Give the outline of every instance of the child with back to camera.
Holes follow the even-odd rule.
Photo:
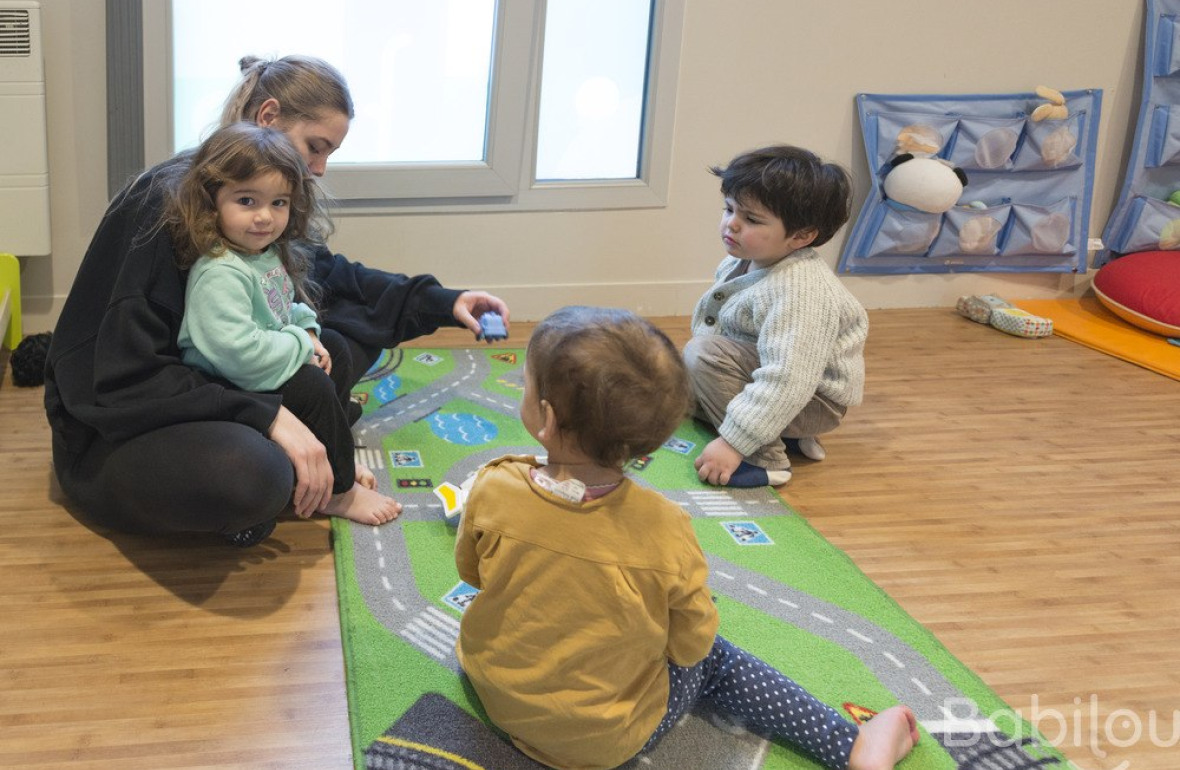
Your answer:
[[[623,464],[662,445],[686,414],[692,397],[683,362],[673,344],[650,323],[626,311],[572,306],[555,312],[537,326],[527,348],[521,421],[548,453],[544,464],[530,456],[507,456],[480,469],[467,500],[455,545],[459,577],[480,590],[464,612],[456,650],[463,668],[490,717],[529,757],[555,768],[613,768],[652,746],[699,700],[744,722],[751,730],[782,739],[831,768],[866,770],[894,767],[919,738],[913,713],[902,705],[887,709],[859,728],[765,663],[718,636],[718,613],[707,585],[707,565],[688,516],[678,505],[626,478]],[[781,693],[781,699],[757,698],[750,690]]]
[[[697,401],[697,415],[711,423],[720,435],[706,446],[695,462],[699,477],[710,484],[737,486],[782,485],[792,477],[787,448],[819,461],[826,455],[817,437],[838,427],[849,408],[861,402],[865,379],[863,353],[868,331],[867,313],[814,249],[830,240],[850,215],[851,182],[843,168],[800,148],[780,144],[740,154],[727,167],[710,169],[720,179],[724,205],[719,234],[728,253],[716,270],[714,284],[698,301],[692,319],[692,335],[683,352]]]
[[[310,299],[315,290],[308,278],[310,260],[301,243],[320,239],[326,226],[317,186],[297,150],[282,132],[243,121],[217,130],[198,148],[191,167],[169,187],[164,217],[171,231],[179,266],[188,269],[184,314],[178,337],[183,362],[245,390],[280,394],[284,405],[303,421],[326,447],[333,474],[332,495],[321,512],[375,525],[395,519],[401,505],[376,491],[373,472],[354,461],[354,445],[348,417],[349,384],[332,379],[332,358],[320,337],[321,331]],[[263,539],[270,531],[246,533],[253,539]]]

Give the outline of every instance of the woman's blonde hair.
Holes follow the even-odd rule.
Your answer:
[[[187,170],[167,187],[164,220],[171,233],[178,267],[188,269],[201,255],[225,253],[227,245],[218,227],[217,194],[225,184],[244,181],[266,172],[277,172],[291,185],[289,219],[286,227],[274,243],[283,264],[295,284],[297,294],[303,302],[311,302],[315,292],[308,278],[312,259],[307,241],[315,240],[324,227],[320,223],[326,219],[319,188],[300,154],[281,131],[249,122],[238,122],[217,130],[197,149]]]
[[[268,60],[252,56],[243,57],[239,62],[242,78],[225,103],[220,122],[222,127],[241,121],[256,121],[259,109],[269,99],[276,99],[280,106],[280,115],[284,124],[300,120],[320,120],[326,111],[339,113],[351,120],[355,115],[352,99],[345,79],[335,67],[316,57],[297,55],[289,55],[278,59]]]

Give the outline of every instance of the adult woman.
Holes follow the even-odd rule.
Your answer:
[[[275,517],[290,503],[299,516],[323,509],[331,494],[332,474],[323,445],[274,395],[245,392],[182,364],[176,340],[184,308],[185,273],[176,267],[169,230],[158,226],[166,181],[187,168],[192,153],[182,153],[139,176],[113,199],[86,253],[55,331],[47,360],[45,404],[53,436],[54,469],[64,491],[95,523],[125,532],[219,532],[238,545],[254,545],[273,531]],[[487,293],[446,289],[431,275],[407,276],[367,268],[316,244],[311,276],[322,292],[317,302],[338,388],[352,386],[382,350],[447,325],[465,326],[478,334],[477,315],[492,310],[508,318],[507,305]],[[346,83],[333,67],[312,57],[290,56],[274,61],[242,59],[242,79],[227,102],[220,124],[249,120],[284,131],[316,176],[323,175],[327,158],[344,140],[354,113]]]

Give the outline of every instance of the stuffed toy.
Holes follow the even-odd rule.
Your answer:
[[[943,141],[941,134],[931,126],[920,124],[910,124],[901,129],[896,140],[896,150],[897,154],[908,153],[915,155],[932,156],[938,152],[942,145]]]
[[[1047,167],[1054,168],[1068,161],[1073,157],[1072,153],[1077,144],[1077,138],[1069,124],[1063,122],[1039,138],[1040,149],[1042,158]],[[1065,121],[1070,114],[1064,96],[1056,90],[1043,86],[1036,86],[1035,93],[1047,102],[1036,107],[1031,114],[1031,120],[1036,123],[1044,121]]]
[[[1037,338],[1049,336],[1053,331],[1053,323],[1051,319],[1032,315],[995,295],[960,296],[956,304],[956,309],[959,314],[979,323],[986,324],[1011,335],[1027,338]]]
[[[1037,86],[1034,92],[1048,103],[1042,104],[1035,108],[1031,115],[1031,119],[1036,122],[1048,119],[1062,120],[1069,116],[1065,98],[1059,91],[1043,86]]]
[[[967,177],[963,170],[952,166],[950,162],[937,157],[919,157],[909,153],[901,153],[890,161],[890,169],[881,185],[887,203],[895,208],[933,213],[943,213],[954,207],[967,184]]]

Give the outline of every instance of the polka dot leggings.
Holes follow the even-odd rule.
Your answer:
[[[821,702],[793,681],[754,656],[717,635],[711,653],[694,667],[684,668],[669,663],[670,689],[667,713],[643,749],[647,751],[698,702],[707,703],[718,711],[739,720],[748,730],[765,736],[780,738],[811,755],[827,768],[845,770],[848,766],[853,743],[859,732],[858,727]]]

